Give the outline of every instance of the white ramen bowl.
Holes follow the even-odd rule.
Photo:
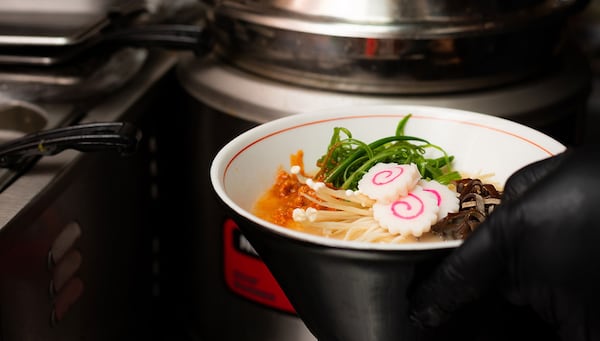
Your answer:
[[[238,214],[278,234],[326,246],[363,249],[404,250],[456,247],[462,241],[449,241],[393,244],[345,241],[303,233],[273,224],[257,217],[251,213],[256,201],[274,182],[277,169],[282,166],[289,170],[289,157],[301,148],[304,152],[304,163],[308,172],[316,168],[316,160],[325,153],[334,127],[344,127],[349,129],[354,137],[368,143],[382,137],[393,135],[398,122],[407,114],[412,115],[405,128],[405,134],[422,138],[445,149],[449,154],[455,156],[454,168],[464,174],[494,174],[490,181],[501,186],[513,172],[530,163],[552,156],[565,150],[565,146],[549,136],[531,128],[499,117],[447,108],[409,105],[382,105],[378,106],[354,106],[288,116],[258,126],[242,134],[228,143],[214,158],[210,173],[213,186],[217,194],[226,205]]]
[[[302,148],[307,171],[326,150],[334,127],[344,127],[350,130],[354,137],[368,143],[382,137],[394,135],[398,123],[406,114],[412,114],[405,128],[405,134],[423,138],[441,147],[455,157],[454,168],[467,174],[494,173],[493,181],[502,186],[511,174],[525,165],[552,156],[565,150],[563,145],[551,138],[531,128],[494,116],[436,107],[394,105],[390,106],[357,106],[289,116],[256,127],[240,135],[225,146],[214,158],[210,174],[214,190],[225,205],[229,207],[235,222],[273,275],[301,319],[318,340],[371,341],[390,340],[421,341],[420,331],[411,324],[408,315],[411,287],[463,241],[422,242],[393,244],[345,241],[299,232],[267,222],[252,214],[253,207],[260,196],[273,185],[278,167],[289,168],[290,156]],[[484,324],[488,319],[504,319],[514,314],[497,309],[483,314],[473,314],[459,318],[462,323],[452,323],[452,330],[443,332],[440,339],[447,339],[454,330],[460,336],[462,331]]]

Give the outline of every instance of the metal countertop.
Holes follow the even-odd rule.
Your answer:
[[[18,216],[41,193],[50,187],[53,181],[57,180],[68,168],[77,162],[80,152],[72,150],[67,150],[54,156],[43,157],[27,172],[20,177],[0,194],[0,231],[10,222]],[[107,97],[86,114],[80,123],[106,121],[104,122],[118,121],[127,110],[154,84],[159,80],[177,63],[178,55],[174,52],[158,51],[151,54],[139,73],[132,78],[124,87]],[[39,106],[47,111],[49,120],[54,120],[64,116],[73,109],[72,105],[43,105]]]

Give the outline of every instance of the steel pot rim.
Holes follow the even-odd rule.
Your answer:
[[[558,1],[544,0],[534,6],[502,13],[479,12],[471,10],[472,15],[436,15],[425,12],[416,17],[405,16],[381,18],[369,18],[368,16],[363,19],[336,17],[334,13],[328,12],[306,13],[301,10],[293,10],[277,4],[286,1],[263,1],[258,5],[250,5],[240,1],[223,1],[218,3],[210,10],[208,14],[212,21],[218,22],[220,17],[226,17],[271,28],[275,28],[307,33],[344,37],[389,39],[393,38],[416,39],[432,39],[448,37],[479,36],[517,30],[549,21],[560,20],[584,6],[587,0],[572,0]]]

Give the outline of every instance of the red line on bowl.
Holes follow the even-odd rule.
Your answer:
[[[262,137],[248,144],[234,155],[227,164],[223,173],[224,178],[230,166],[236,158],[246,150],[250,148],[254,145],[273,136],[292,130],[307,126],[334,121],[358,118],[370,118],[375,117],[379,118],[384,117],[396,117],[401,118],[406,116],[408,114],[379,114],[375,115],[353,115],[317,120],[296,125],[273,132]],[[524,141],[538,148],[550,156],[555,155],[552,152],[531,140],[517,134],[501,129],[482,124],[457,119],[443,118],[424,115],[413,115],[410,119],[425,119],[451,122],[474,126],[498,132],[504,134],[509,135]]]

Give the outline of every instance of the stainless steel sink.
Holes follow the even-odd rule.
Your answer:
[[[46,112],[41,108],[35,105],[21,101],[9,99],[10,100],[0,100],[0,143],[19,137],[23,135],[45,129],[48,124],[48,118]]]
[[[19,100],[7,98],[0,98],[0,144],[2,144],[18,138],[27,134],[47,129],[53,124],[45,110],[33,104]],[[30,163],[24,162],[16,167],[8,168],[0,168],[0,193],[8,186],[25,171]]]

